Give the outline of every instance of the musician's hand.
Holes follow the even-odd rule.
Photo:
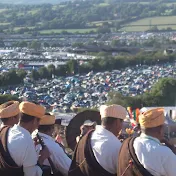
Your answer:
[[[40,145],[40,143],[37,137],[36,137],[32,140],[34,141],[34,145],[37,146],[39,143]]]
[[[45,145],[45,148],[40,151],[39,160],[38,158],[38,163],[41,165],[43,165],[44,160],[50,157],[50,153],[47,147]]]

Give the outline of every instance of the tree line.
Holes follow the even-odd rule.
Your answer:
[[[151,91],[134,97],[124,96],[117,92],[110,92],[109,95],[109,104],[119,104],[124,106],[125,107],[132,107],[132,109],[140,108],[144,107],[169,106],[175,106],[176,100],[176,79],[172,78],[162,78],[152,87]]]
[[[27,73],[23,70],[13,70],[15,69],[5,72],[1,73],[0,76],[0,86],[5,87],[3,86],[16,85],[23,83],[23,79],[26,77]]]
[[[121,69],[129,66],[130,67],[143,64],[143,65],[147,65],[160,64],[168,62],[174,62],[176,58],[176,54],[171,54],[166,56],[161,53],[162,52],[158,52],[156,53],[150,53],[148,54],[144,53],[140,53],[134,56],[114,56],[116,57],[111,56],[106,53],[101,53],[97,54],[97,58],[91,60],[87,62],[82,62],[75,60],[71,60],[66,63],[66,65],[58,65],[56,68],[54,65],[50,65],[47,67],[43,67],[38,70],[32,70],[31,77],[34,80],[43,79],[51,79],[53,75],[58,76],[68,76],[76,74],[82,74],[87,73],[91,71],[97,72],[108,71],[119,69]]]
[[[68,76],[76,74],[83,74],[87,73],[91,71],[98,72],[108,71],[125,68],[126,67],[132,67],[138,65],[147,65],[160,64],[168,62],[174,62],[176,58],[176,54],[172,54],[164,55],[160,52],[154,53],[140,53],[134,56],[133,55],[127,56],[113,56],[106,54],[108,53],[100,52],[102,53],[98,53],[96,59],[93,59],[89,61],[84,61],[72,60],[68,61],[65,65],[60,65],[56,66],[54,65],[50,65],[47,67],[42,67],[37,70],[33,69],[31,72],[30,77],[33,80],[46,79],[50,79],[54,77],[55,76]],[[10,70],[9,72],[5,72],[0,75],[0,86],[13,85],[23,83],[23,80],[27,74],[25,70]]]

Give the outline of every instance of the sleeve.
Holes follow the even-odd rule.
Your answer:
[[[176,156],[169,148],[168,151],[164,153],[166,154],[165,157],[164,164],[163,162],[163,167],[165,171],[167,176],[176,176],[176,166],[175,168],[176,160]]]
[[[51,159],[55,165],[55,166],[63,175],[67,176],[68,174],[69,169],[71,164],[71,159],[67,156],[63,150],[57,143],[53,143],[52,146],[48,146],[49,150],[51,154]]]
[[[28,145],[26,149],[24,158],[23,159],[23,166],[24,176],[42,176],[42,171],[40,167],[38,166],[37,165],[38,158],[37,155],[34,144],[32,140],[33,139],[28,138],[30,139],[27,140],[29,144]]]
[[[38,159],[34,144],[32,140],[32,139],[29,138],[29,139],[25,141],[28,142],[28,146],[27,146],[23,160],[23,167],[27,167],[34,166],[37,164]]]
[[[30,167],[25,167],[23,168],[24,176],[42,176],[42,169],[41,171],[40,167],[36,166],[32,166]]]

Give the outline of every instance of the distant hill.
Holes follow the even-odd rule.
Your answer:
[[[43,4],[45,3],[56,4],[67,0],[0,0],[0,3],[9,4]]]

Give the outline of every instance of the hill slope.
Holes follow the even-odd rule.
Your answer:
[[[67,0],[0,0],[0,3],[9,4],[43,4],[45,3],[56,4]]]
[[[132,32],[143,31],[149,30],[150,28],[154,26],[158,28],[159,30],[164,29],[170,28],[171,29],[176,30],[176,16],[159,16],[161,17],[157,17],[143,18],[143,19],[132,22],[129,23],[124,26],[121,30],[124,31]]]

